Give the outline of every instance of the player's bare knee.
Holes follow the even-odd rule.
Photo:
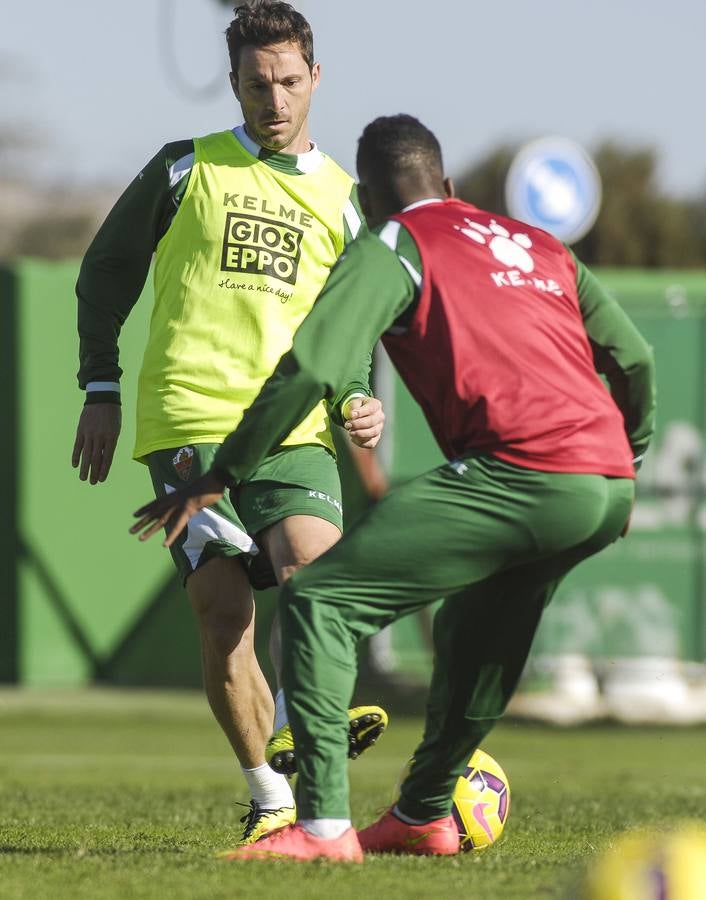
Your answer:
[[[244,617],[229,615],[211,615],[200,620],[201,633],[214,653],[225,660],[237,651],[243,652],[253,648],[253,619],[248,620]]]
[[[255,613],[254,602],[251,596],[239,597],[235,594],[214,594],[200,593],[191,597],[192,604],[202,636],[206,639],[211,647],[221,656],[227,656],[246,640],[252,645]]]

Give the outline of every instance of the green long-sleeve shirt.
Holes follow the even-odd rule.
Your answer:
[[[354,241],[339,260],[313,308],[296,333],[292,348],[283,358],[238,426],[226,439],[215,460],[216,469],[235,483],[247,478],[269,451],[324,397],[334,397],[346,375],[345,358],[373,345],[388,329],[403,330],[414,314],[424,274],[418,249],[410,233],[401,226],[393,246],[381,239],[384,225]],[[576,259],[578,295],[585,328],[592,347],[597,371],[606,378],[616,403],[624,417],[626,431],[638,465],[654,430],[655,395],[654,364],[651,350],[620,306],[610,297],[587,268]]]

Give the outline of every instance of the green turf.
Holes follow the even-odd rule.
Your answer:
[[[326,864],[235,864],[214,860],[211,852],[229,845],[237,831],[240,812],[233,800],[247,800],[244,784],[200,695],[90,692],[67,695],[0,692],[0,896],[5,900],[46,898],[185,898],[326,898],[366,900],[372,892],[379,898],[473,898],[477,900],[527,900],[568,897],[575,874],[616,831],[639,824],[662,826],[668,821],[701,816],[706,808],[704,765],[705,730],[589,728],[561,731],[503,723],[483,746],[502,763],[512,783],[513,803],[506,834],[492,849],[451,859],[377,857],[367,860],[364,868]],[[368,823],[389,800],[400,770],[419,736],[419,720],[396,719],[379,745],[351,767],[355,824]]]

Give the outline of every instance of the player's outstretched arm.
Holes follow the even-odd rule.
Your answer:
[[[108,477],[121,428],[121,405],[114,403],[95,403],[84,406],[79,421],[72,453],[72,466],[79,469],[79,476],[82,481],[89,480],[92,485],[105,481]]]
[[[245,413],[236,431],[227,437],[215,457],[215,464],[236,483],[249,477],[270,451],[278,445],[320,400],[346,396],[352,373],[351,360],[363,360],[380,337],[411,301],[406,282],[396,276],[403,270],[394,254],[376,237],[369,235],[365,239],[355,241],[337,263],[319,297],[295,335],[292,348],[286,353],[254,402]],[[384,419],[380,402],[373,398],[361,398],[360,414],[354,418],[358,424],[357,435],[361,443],[373,446],[377,443]]]

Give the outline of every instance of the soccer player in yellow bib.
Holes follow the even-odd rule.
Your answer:
[[[346,244],[355,237],[362,223],[353,179],[309,140],[309,103],[321,77],[308,22],[286,2],[265,1],[238,7],[226,34],[231,66],[230,81],[246,122],[231,130],[165,145],[137,176],[108,216],[84,258],[77,285],[80,346],[79,386],[87,391],[71,462],[91,484],[106,481],[121,425],[118,344],[120,328],[142,291],[154,252],[155,304],[139,382],[135,458],[148,466],[158,497],[207,473],[225,436],[233,430],[290,344]],[[254,602],[251,588],[283,583],[297,568],[320,555],[340,538],[342,524],[341,495],[328,417],[340,425],[357,410],[348,432],[358,446],[372,448],[378,441],[384,418],[380,403],[369,395],[369,358],[352,359],[349,383],[330,404],[319,404],[277,447],[246,485],[201,513],[172,551],[200,626],[205,688],[212,709],[239,761],[252,796],[241,841],[250,842],[295,819],[294,799],[285,775],[296,765],[282,692],[274,701],[254,655]],[[386,715],[378,706],[351,710],[351,756],[367,748],[385,727]],[[268,756],[280,773],[266,764],[266,746],[275,720]]]

